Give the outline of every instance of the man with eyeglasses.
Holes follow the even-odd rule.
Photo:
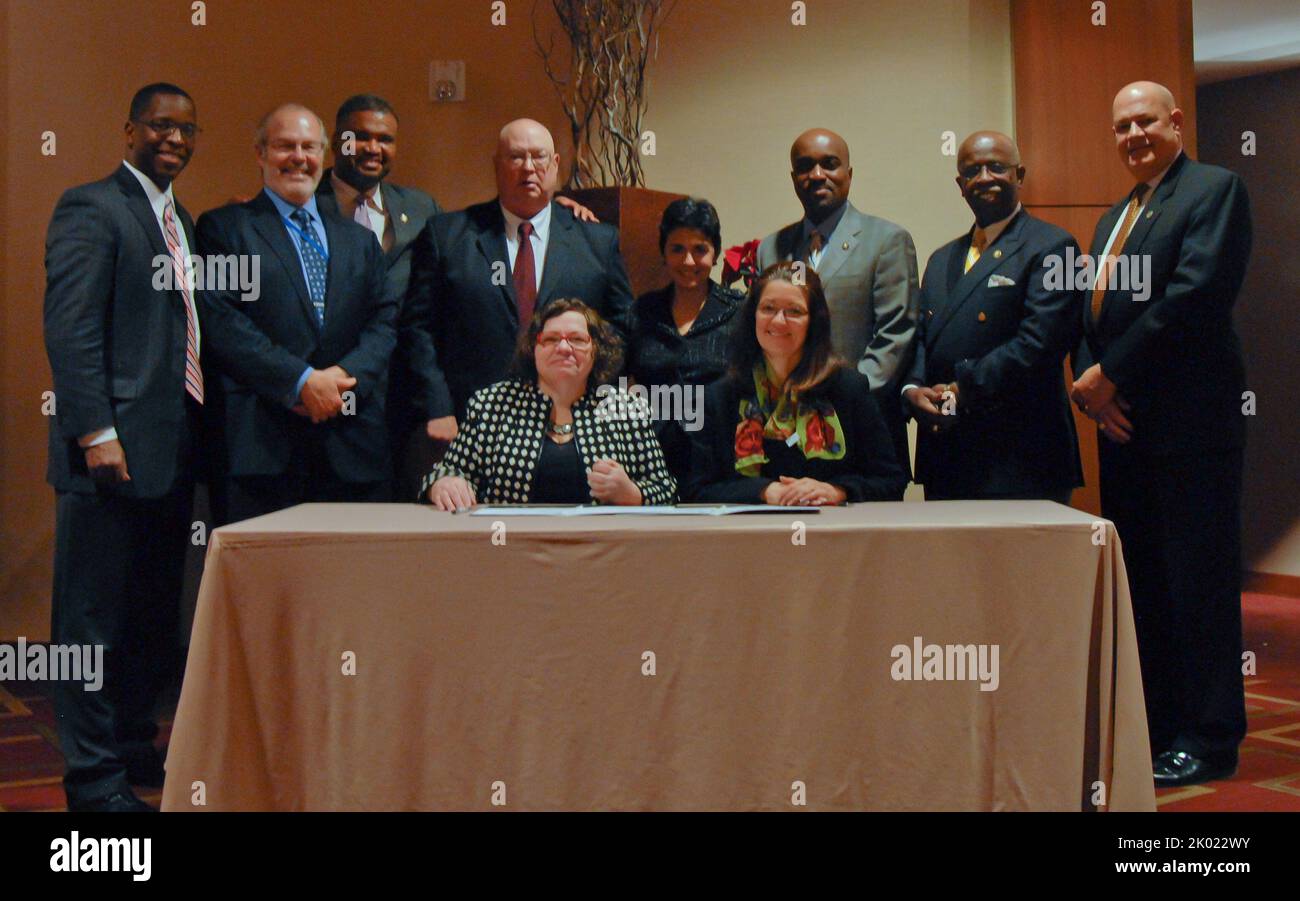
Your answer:
[[[834,132],[817,127],[800,134],[791,147],[791,178],[805,217],[764,238],[756,255],[760,271],[779,261],[801,261],[819,274],[831,313],[832,343],[835,353],[855,364],[859,372],[867,376],[875,400],[890,431],[895,454],[905,473],[910,471],[905,417],[898,394],[899,380],[908,365],[915,326],[918,285],[915,247],[909,232],[894,223],[859,211],[848,199],[853,174],[846,140]]]
[[[1053,261],[1058,268],[1079,257],[1079,247],[1067,231],[1029,215],[1020,204],[1019,193],[1025,174],[1017,146],[1006,134],[981,130],[967,137],[958,150],[956,184],[976,219],[967,233],[936,250],[927,264],[920,297],[915,357],[902,392],[918,422],[915,482],[924,485],[927,500],[988,499],[1045,499],[1068,505],[1073,488],[1083,484],[1077,439],[1065,385],[1063,361],[1077,337],[1081,297],[1072,278],[1054,284],[1048,277]]]
[[[221,371],[222,467],[228,520],[236,521],[309,501],[373,502],[390,498],[391,466],[385,411],[387,372],[396,337],[397,299],[386,292],[384,254],[372,231],[353,221],[319,211],[316,195],[326,148],[326,131],[317,114],[298,104],[286,104],[265,115],[257,127],[255,151],[265,188],[253,199],[207,212],[198,221],[198,242],[203,255],[235,255],[258,258],[260,279],[257,300],[245,300],[238,289],[214,285],[199,293],[203,304],[228,315],[212,320],[212,353]]]
[[[110,177],[68,190],[59,200],[47,232],[44,336],[55,388],[55,409],[50,419],[48,479],[57,494],[51,642],[66,647],[102,647],[104,673],[99,691],[84,683],[58,682],[53,687],[57,724],[66,765],[64,781],[69,811],[148,811],[130,786],[162,786],[163,768],[155,747],[154,701],[177,656],[178,616],[186,549],[189,543],[201,413],[207,394],[200,357],[208,348],[187,274],[194,238],[191,217],[174,197],[172,183],[190,161],[197,132],[195,105],[183,88],[156,82],[135,92],[125,126],[126,157]]]
[[[424,399],[430,435],[443,443],[453,440],[472,393],[505,377],[519,337],[527,329],[533,313],[557,298],[579,298],[593,308],[625,338],[629,332],[632,296],[614,227],[583,221],[554,201],[560,163],[550,131],[536,121],[521,118],[502,128],[493,160],[498,191],[497,199],[432,218],[416,242],[408,307],[424,333],[408,351],[413,364],[429,375],[430,391]]]
[[[1135,187],[1099,220],[1090,249],[1099,271],[1081,316],[1084,336],[1075,357],[1072,397],[1081,410],[1098,422],[1101,508],[1120,533],[1132,596],[1156,783],[1160,787],[1188,785],[1231,776],[1247,726],[1241,665],[1241,500],[1243,471],[1245,366],[1231,316],[1253,246],[1250,207],[1244,180],[1228,170],[1194,161],[1183,150],[1184,115],[1167,87],[1142,80],[1122,87],[1112,104],[1113,141]],[[1123,266],[1100,265],[1105,258],[1127,258]]]

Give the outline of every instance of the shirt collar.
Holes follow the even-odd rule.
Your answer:
[[[1179,152],[1168,166],[1153,178],[1145,182],[1148,186],[1148,190],[1143,198],[1144,205],[1153,195],[1155,190],[1162,181],[1173,166],[1183,155],[1181,148]]]
[[[285,200],[268,187],[264,187],[263,191],[275,206],[281,216],[287,219],[291,219],[292,213],[300,208],[307,210],[314,222],[319,222],[320,218],[317,207],[316,198],[314,194],[310,196],[306,203],[299,207]]]
[[[986,239],[986,247],[992,245],[1003,232],[1014,217],[1022,211],[1022,204],[1018,203],[1011,214],[1006,217],[983,228]]]
[[[548,202],[541,210],[527,221],[531,222],[534,232],[544,243],[547,239],[551,217],[551,203]],[[507,235],[512,237],[517,236],[520,224],[525,220],[509,211],[498,201],[501,210],[505,219]]]
[[[168,201],[174,202],[172,187],[170,183],[165,191],[161,190],[150,178],[124,159],[122,164],[137,178],[145,192],[151,206],[157,215],[161,216],[164,208]]]
[[[338,177],[337,172],[331,169],[330,179],[332,188],[337,196],[346,200],[348,205],[356,208],[357,198],[360,193],[355,187]],[[370,200],[374,207],[382,213],[384,209],[381,183],[371,191]]]
[[[824,246],[830,243],[830,239],[848,207],[847,200],[836,212],[832,214],[820,224],[814,224],[807,216],[803,220],[803,240],[806,244],[811,238],[812,233],[815,229],[821,233]]]

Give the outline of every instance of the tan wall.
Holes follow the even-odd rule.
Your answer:
[[[1300,245],[1300,222],[1295,201],[1300,194],[1300,174],[1297,170],[1295,149],[1300,143],[1300,125],[1293,113],[1300,105],[1300,68],[1281,72],[1221,82],[1201,88],[1197,94],[1200,113],[1200,159],[1232,169],[1245,179],[1251,199],[1254,241],[1251,262],[1234,314],[1247,364],[1248,388],[1256,393],[1256,416],[1248,422],[1243,517],[1246,565],[1249,570],[1300,577],[1300,468],[1295,461],[1300,442],[1300,421],[1295,417],[1294,364],[1300,340],[1300,261],[1295,249]],[[1243,155],[1243,133],[1250,130],[1256,137],[1256,155]]]
[[[176,80],[195,97],[203,133],[193,162],[177,184],[177,195],[195,214],[259,185],[250,152],[252,127],[262,111],[287,98],[305,102],[328,119],[340,99],[358,90],[375,90],[395,104],[401,116],[401,154],[393,178],[426,188],[451,209],[490,196],[493,187],[486,157],[500,123],[526,113],[551,125],[564,150],[563,119],[533,47],[528,1],[508,2],[506,27],[491,26],[489,2],[336,2],[209,0],[205,27],[190,25],[190,3],[166,0],[115,3],[78,0],[15,0],[0,8],[0,30],[5,37],[3,97],[7,143],[1,160],[5,228],[0,335],[0,637],[46,635],[53,526],[53,494],[44,482],[46,419],[40,414],[41,392],[51,384],[41,333],[43,232],[62,189],[110,173],[122,155],[121,129],[131,91],[150,80]],[[818,124],[838,130],[849,140],[856,177],[851,199],[862,209],[895,220],[913,231],[921,259],[967,226],[970,217],[952,182],[954,161],[940,153],[941,133],[1013,127],[1008,0],[818,0],[808,3],[808,25],[793,26],[787,0],[679,0],[652,70],[650,126],[657,134],[657,156],[647,161],[649,187],[705,195],[719,207],[728,244],[763,235],[800,215],[788,177],[788,144],[801,129]],[[467,103],[435,106],[427,101],[427,63],[434,58],[467,61]],[[47,129],[57,133],[57,156],[42,157],[38,137]]]

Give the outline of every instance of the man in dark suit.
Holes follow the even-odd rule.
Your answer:
[[[760,271],[781,260],[803,260],[819,274],[831,312],[832,342],[835,353],[854,363],[867,380],[891,434],[897,458],[906,473],[910,471],[905,414],[899,397],[900,380],[907,370],[916,322],[918,284],[915,248],[909,232],[894,223],[858,211],[848,199],[853,173],[845,140],[833,131],[817,128],[802,133],[791,147],[792,182],[806,216],[763,239],[756,255]]]
[[[424,333],[408,350],[413,366],[428,376],[429,391],[422,396],[431,436],[444,443],[453,439],[471,393],[505,377],[520,333],[525,330],[533,312],[558,298],[577,297],[595,309],[625,338],[629,334],[632,298],[614,227],[577,220],[572,212],[553,201],[560,166],[550,132],[538,122],[522,118],[506,125],[500,133],[494,161],[498,198],[462,211],[433,217],[417,240],[408,305]]]
[[[903,393],[919,422],[915,481],[925,486],[927,499],[1033,498],[1068,503],[1072,489],[1083,482],[1076,435],[1065,387],[1063,360],[1077,339],[1081,300],[1072,277],[1063,279],[1063,267],[1081,254],[1068,232],[1034,217],[1022,209],[1018,195],[1025,173],[1016,144],[1005,134],[983,130],[967,137],[958,151],[956,183],[977,221],[968,233],[936,250],[928,262],[921,292],[915,356]]]
[[[432,447],[425,429],[426,419],[420,399],[428,390],[427,379],[411,365],[408,349],[412,344],[413,319],[403,314],[410,278],[413,243],[430,218],[442,211],[435,199],[420,189],[396,184],[387,179],[398,152],[398,116],[387,100],[372,94],[361,94],[346,98],[337,111],[331,143],[335,165],[326,170],[315,195],[321,211],[356,221],[373,232],[381,245],[386,269],[386,293],[398,303],[397,340],[390,366],[385,407],[394,466],[394,500],[409,501],[432,464]]]
[[[55,387],[55,412],[50,421],[48,480],[56,490],[56,533],[51,641],[60,646],[102,645],[105,671],[102,691],[89,691],[81,684],[60,682],[53,685],[57,723],[67,768],[64,780],[69,810],[148,811],[129,785],[162,785],[162,765],[152,743],[157,731],[152,715],[157,692],[176,655],[179,605],[196,470],[197,430],[205,392],[199,350],[204,349],[191,285],[186,280],[194,230],[189,216],[173,196],[172,183],[192,157],[197,129],[194,104],[187,93],[175,85],[156,82],[135,93],[125,127],[126,159],[109,178],[70,189],[60,198],[47,233],[44,335]]]
[[[1193,161],[1182,150],[1183,115],[1167,88],[1147,81],[1123,87],[1113,103],[1113,128],[1120,157],[1137,185],[1100,220],[1092,240],[1091,257],[1123,260],[1113,268],[1101,265],[1083,315],[1084,339],[1076,356],[1072,397],[1081,410],[1098,421],[1102,512],[1115,523],[1123,548],[1135,614],[1157,786],[1187,785],[1228,776],[1236,769],[1238,746],[1246,731],[1241,663],[1240,565],[1240,511],[1245,420],[1243,415],[1244,363],[1230,313],[1245,274],[1252,238],[1249,203],[1243,179],[1227,170]]]
[[[202,253],[258,261],[260,278],[256,300],[219,287],[200,292],[202,305],[228,315],[213,319],[212,353],[222,373],[223,465],[229,520],[239,520],[309,501],[384,501],[391,496],[391,467],[384,407],[388,367],[395,340],[397,300],[386,292],[384,258],[374,233],[353,222],[319,211],[315,198],[325,152],[325,130],[318,116],[304,107],[290,103],[267,114],[259,125],[255,148],[265,187],[253,200],[209,211],[200,218],[196,232]]]

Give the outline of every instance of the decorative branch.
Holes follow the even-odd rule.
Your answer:
[[[658,30],[670,14],[677,0],[612,0],[550,0],[570,45],[566,73],[558,71],[554,37],[548,35],[545,46],[538,30],[537,9],[539,0],[535,0],[532,19],[534,41],[548,79],[554,86],[570,126],[575,159],[565,186],[575,188],[610,185],[643,186],[645,181],[639,150],[643,124],[648,106],[648,61],[657,56]]]

